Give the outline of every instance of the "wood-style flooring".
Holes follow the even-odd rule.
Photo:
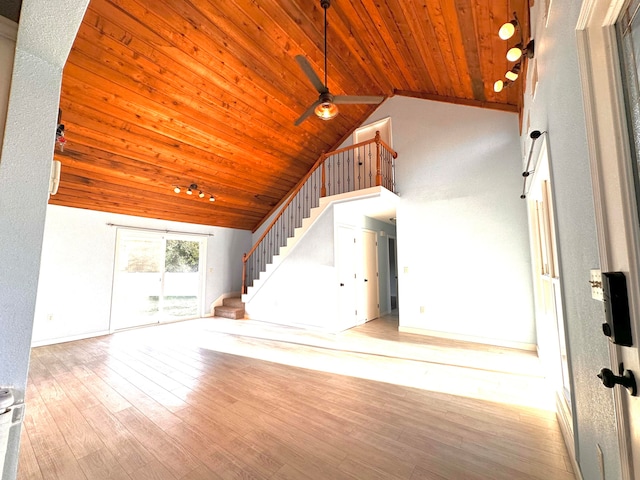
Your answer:
[[[252,322],[211,318],[128,331],[108,336],[33,349],[18,478],[22,480],[176,479],[187,480],[244,479],[378,480],[507,479],[574,480],[570,462],[552,409],[553,403],[533,353],[443,340],[397,332],[397,318],[389,316],[335,336]]]

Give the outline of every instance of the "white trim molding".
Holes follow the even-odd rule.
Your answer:
[[[638,215],[633,180],[632,165],[620,71],[615,24],[626,2],[622,0],[584,0],[576,28],[577,49],[581,78],[594,201],[594,206],[601,271],[622,271],[627,273],[631,318],[640,318],[638,271],[638,234],[637,223]],[[622,479],[630,480],[634,479],[633,452],[626,390],[615,388],[613,393]],[[610,361],[613,371],[624,357],[634,365],[638,365],[637,349],[623,351],[609,342]],[[637,328],[633,337],[638,338]]]

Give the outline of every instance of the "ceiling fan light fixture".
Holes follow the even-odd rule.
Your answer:
[[[205,194],[201,191],[199,191],[199,195],[198,193],[199,198],[204,198]]]
[[[494,88],[494,92],[498,93],[502,91],[505,85],[504,84],[503,80],[498,80],[494,83],[493,90]]]
[[[316,107],[314,111],[319,118],[323,120],[330,120],[334,118],[338,115],[339,111],[337,106],[332,102],[323,102]]]
[[[181,190],[179,186],[175,186],[177,187],[174,187],[174,191],[177,195],[178,194],[182,191]]]
[[[209,200],[211,202],[215,202],[215,197],[212,195],[210,195]]]

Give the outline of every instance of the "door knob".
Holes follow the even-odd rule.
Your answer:
[[[340,283],[340,285],[341,287],[345,285],[344,283]]]
[[[614,374],[609,368],[603,368],[597,376],[600,378],[604,386],[608,388],[613,388],[617,384],[621,385],[629,390],[630,394],[633,396],[637,396],[637,386],[634,374],[629,370],[624,371],[623,367],[621,369],[625,374],[619,376]]]
[[[368,279],[364,279],[365,282],[368,282]]]

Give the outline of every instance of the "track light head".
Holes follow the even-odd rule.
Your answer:
[[[518,23],[516,19],[514,19],[502,25],[498,33],[499,37],[503,40],[507,40],[513,37],[515,33]]]
[[[509,79],[505,80],[499,80],[494,83],[494,92],[499,93],[505,88],[507,88],[513,84],[513,81]]]
[[[513,37],[516,31],[519,27],[519,23],[517,17],[516,12],[513,12],[513,19],[503,24],[500,28],[498,33],[499,37],[503,40],[507,40]]]
[[[506,72],[505,76],[508,80],[513,81],[511,82],[516,81],[519,76],[521,69],[521,64],[519,61],[510,71]]]

